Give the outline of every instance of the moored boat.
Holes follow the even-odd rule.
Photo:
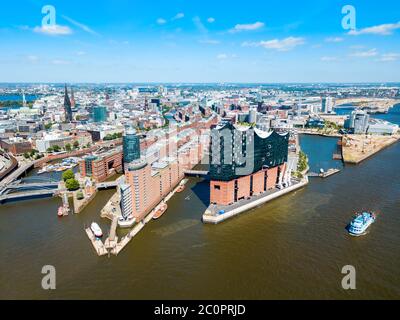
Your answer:
[[[102,231],[100,227],[97,223],[93,222],[90,227],[91,231],[92,231],[96,238],[101,238],[103,235]]]
[[[366,231],[371,224],[375,222],[376,218],[375,214],[371,212],[365,212],[361,213],[357,213],[348,226],[348,231],[350,235],[355,236],[359,236],[365,234]]]
[[[154,220],[158,219],[165,213],[168,208],[167,204],[165,203],[161,204],[156,210],[156,212],[153,218]]]
[[[63,206],[60,206],[58,209],[57,215],[59,216],[57,217],[63,217],[64,215],[64,210]]]

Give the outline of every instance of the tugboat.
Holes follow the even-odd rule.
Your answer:
[[[365,234],[365,232],[368,228],[376,219],[376,215],[372,212],[365,212],[361,213],[357,213],[350,223],[348,227],[348,231],[350,235],[355,236],[359,236]]]
[[[101,238],[103,235],[102,231],[98,224],[94,222],[93,222],[90,227],[91,231],[92,231],[96,238]]]

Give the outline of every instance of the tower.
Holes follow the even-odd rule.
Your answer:
[[[136,130],[132,128],[128,128],[125,133],[123,137],[123,151],[124,163],[130,163],[135,160],[139,160],[140,158],[140,140],[136,133]]]
[[[75,108],[76,103],[75,100],[73,88],[71,86],[71,100],[70,98],[71,103],[71,107],[74,108]]]
[[[64,104],[65,117],[66,121],[67,122],[72,122],[73,118],[72,111],[71,103],[70,99],[68,95],[67,85],[65,84]]]

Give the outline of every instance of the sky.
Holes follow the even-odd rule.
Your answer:
[[[201,83],[227,82],[276,83],[359,82],[400,82],[400,1],[390,0],[309,1],[231,0],[154,0],[150,1],[126,0],[93,1],[25,0],[4,0],[2,4],[0,14],[0,82],[136,83],[140,82]],[[51,5],[55,10],[55,20],[42,21],[47,14],[41,11],[45,5]],[[342,10],[345,5],[352,5],[355,11],[354,19],[348,20]]]

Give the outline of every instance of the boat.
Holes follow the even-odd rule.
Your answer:
[[[93,222],[90,227],[91,231],[92,231],[96,238],[101,238],[103,235],[102,231],[98,224],[94,222]]]
[[[41,174],[43,174],[47,172],[47,168],[45,167],[41,169],[36,173],[40,175]]]
[[[365,234],[366,231],[371,224],[375,222],[376,218],[376,215],[372,212],[364,212],[362,213],[357,213],[353,218],[348,227],[348,231],[350,235],[355,236],[359,236]]]
[[[61,205],[58,209],[57,215],[59,216],[57,217],[63,217],[64,215],[64,207],[62,206]]]
[[[163,204],[159,206],[156,210],[155,214],[153,218],[155,220],[159,219],[163,214],[167,211],[168,207],[166,203],[163,203]]]
[[[185,186],[184,185],[180,185],[177,189],[176,192],[179,193],[183,192],[185,190]]]

